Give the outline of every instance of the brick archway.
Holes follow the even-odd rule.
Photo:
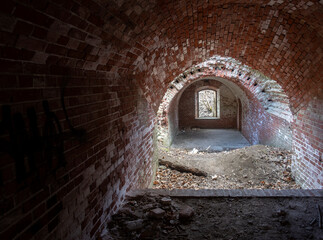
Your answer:
[[[269,78],[245,65],[240,62],[228,57],[215,56],[204,62],[196,65],[195,65],[176,77],[169,85],[160,105],[163,110],[166,110],[175,95],[187,84],[199,79],[210,77],[219,77],[227,79],[242,87],[247,93],[247,95],[255,97],[258,100],[265,110],[290,122],[292,121],[292,113],[289,107],[289,100],[283,89],[276,81]]]
[[[275,125],[282,124],[284,130],[276,128],[275,133],[281,136],[275,141],[279,141],[286,142],[285,146],[291,149],[291,145],[287,141],[291,141],[291,133],[289,129],[293,119],[291,111],[289,107],[289,99],[279,84],[275,81],[231,58],[215,56],[210,59],[202,63],[195,65],[176,77],[170,84],[162,100],[157,114],[159,131],[161,132],[160,140],[169,145],[177,131],[175,122],[168,117],[169,109],[173,104],[176,109],[176,104],[174,98],[179,99],[183,91],[189,84],[202,79],[215,79],[225,84],[233,91],[237,98],[241,101],[245,114],[243,118],[245,127],[243,132],[250,142],[255,143],[263,142],[270,143],[261,139],[267,138],[258,136],[263,134],[255,124],[248,123],[248,119],[252,119],[252,115],[256,114],[261,121],[268,121]],[[175,126],[175,131],[168,128],[169,124],[173,129]],[[278,145],[278,142],[274,144],[273,139],[270,144]],[[257,114],[255,111],[260,111]],[[255,110],[258,108],[262,110]],[[268,138],[274,138],[271,136]],[[249,112],[254,111],[254,113]]]
[[[242,132],[251,143],[260,143],[283,147],[294,150],[293,161],[293,172],[298,182],[305,186],[321,186],[322,180],[315,168],[307,168],[304,163],[306,155],[316,156],[316,164],[320,165],[320,159],[318,147],[309,142],[314,136],[303,131],[304,119],[314,125],[316,120],[310,111],[318,106],[312,103],[309,104],[309,109],[304,108],[298,109],[295,107],[290,108],[290,103],[289,98],[280,85],[275,81],[231,58],[216,56],[208,60],[192,67],[177,76],[169,85],[160,105],[157,115],[159,129],[162,133],[161,140],[166,140],[166,144],[170,144],[176,132],[176,116],[170,119],[168,115],[170,111],[169,106],[176,110],[177,98],[188,85],[193,82],[205,78],[213,78],[226,83],[234,89],[239,92],[243,113],[247,109],[251,109],[248,117],[242,117]],[[308,149],[300,147],[305,144],[308,146]],[[307,111],[312,117],[303,114]],[[171,124],[172,130],[168,129]]]

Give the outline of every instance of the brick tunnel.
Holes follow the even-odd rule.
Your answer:
[[[270,0],[262,1],[248,0],[194,1],[145,1],[53,0],[35,1],[9,0],[2,3],[0,11],[0,87],[1,115],[0,130],[0,184],[1,196],[0,239],[96,239],[111,215],[117,211],[129,190],[148,187],[153,180],[156,165],[154,128],[159,121],[166,121],[169,141],[177,130],[175,104],[179,92],[193,82],[203,79],[213,79],[229,87],[241,101],[241,131],[250,142],[284,147],[293,150],[293,173],[298,183],[305,189],[323,189],[322,161],[323,157],[323,94],[322,90],[323,2],[318,0],[288,1]]]

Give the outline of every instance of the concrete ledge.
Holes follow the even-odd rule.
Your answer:
[[[323,189],[309,189],[311,190],[297,189],[280,190],[270,189],[204,189],[200,190],[186,189],[176,189],[172,190],[162,189],[137,189],[139,190],[134,190],[127,194],[129,197],[133,197],[142,195],[146,194],[163,195],[180,198],[184,197],[188,197],[192,198],[197,197],[199,198],[204,197],[210,198],[217,197],[323,197]]]

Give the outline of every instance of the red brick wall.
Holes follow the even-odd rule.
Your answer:
[[[64,143],[66,166],[59,167],[56,171],[50,167],[44,158],[36,157],[37,163],[35,174],[31,172],[18,183],[17,179],[13,154],[2,153],[0,168],[2,183],[1,189],[2,193],[1,210],[2,221],[1,228],[1,239],[12,239],[18,236],[22,239],[27,239],[33,235],[41,239],[45,236],[50,235],[64,239],[73,236],[74,239],[92,238],[98,230],[100,226],[104,225],[107,217],[120,203],[127,189],[134,187],[140,187],[147,186],[151,180],[152,130],[154,114],[150,114],[151,110],[145,99],[139,95],[137,87],[130,81],[111,79],[100,76],[66,76],[19,74],[13,76],[3,72],[0,77],[2,85],[0,92],[1,103],[11,105],[12,115],[22,112],[29,136],[31,136],[28,119],[26,112],[29,107],[35,107],[38,119],[38,128],[42,136],[46,133],[42,131],[45,123],[41,100],[48,100],[50,108],[57,116],[65,134],[71,134],[62,110],[60,99],[60,86],[65,80],[67,84],[65,102],[69,119],[76,129],[84,129],[86,133],[84,142],[80,142],[72,136],[67,135]],[[1,136],[11,147],[13,139],[8,136],[9,131],[5,131]],[[36,154],[43,153],[41,148]],[[22,143],[28,145],[28,140]]]
[[[69,80],[66,91],[66,106],[72,125],[87,130],[87,141],[81,144],[67,136],[64,145],[67,165],[50,174],[46,167],[40,170],[46,180],[33,182],[33,178],[29,178],[23,183],[17,183],[12,158],[1,152],[1,223],[0,238],[5,239],[15,237],[23,239],[60,239],[93,239],[105,222],[112,209],[116,209],[127,190],[137,186],[147,186],[151,176],[150,164],[152,151],[153,108],[156,112],[169,83],[180,73],[214,55],[227,56],[238,60],[281,84],[290,99],[290,105],[296,118],[302,122],[306,119],[297,113],[301,109],[305,109],[322,87],[321,75],[322,63],[322,5],[317,1],[305,1],[301,3],[253,0],[246,3],[233,3],[229,0],[210,2],[200,1],[125,1],[121,2],[92,0],[79,1],[47,0],[41,1],[9,0],[3,2],[0,9],[0,67],[1,105],[10,104],[13,113],[22,113],[27,125],[26,111],[29,106],[35,107],[40,128],[45,121],[41,104],[42,100],[48,99],[50,108],[58,116],[64,132],[68,132],[67,123],[60,105],[60,82]],[[319,170],[315,157],[306,146],[310,145],[321,146],[323,140],[314,136],[310,130],[306,130],[308,145],[295,148],[302,164],[298,169],[307,175]],[[297,123],[294,130],[295,140],[302,141],[302,126]],[[322,181],[313,178],[305,184],[322,187]],[[317,108],[309,108],[305,114],[310,115],[323,106],[319,101]],[[316,117],[319,131],[323,128],[321,118]],[[147,120],[143,115],[143,111],[150,114]],[[38,182],[46,187],[37,188]],[[7,142],[9,136],[1,134]]]
[[[179,129],[189,129],[193,127],[202,128],[236,128],[237,124],[237,103],[235,97],[232,93],[226,86],[221,83],[214,80],[210,80],[206,82],[202,80],[193,83],[185,89],[180,98],[178,105],[179,125]],[[201,87],[205,87],[206,86],[215,87],[216,89],[220,89],[220,119],[196,119],[195,109],[196,99],[195,95],[197,90]]]
[[[298,112],[296,120],[293,127],[293,149],[295,153],[292,164],[292,168],[296,174],[296,179],[306,187],[311,188],[322,188],[323,182],[323,178],[322,174],[323,170],[323,126],[322,122],[323,110],[323,103],[322,92],[321,95],[311,101],[309,105]]]
[[[28,134],[21,140],[19,146],[29,143],[30,132],[27,111],[28,107],[34,107],[37,115],[40,134],[44,137],[45,116],[42,105],[42,100],[48,100],[50,109],[57,117],[62,128],[64,136],[64,152],[66,164],[55,170],[42,156],[46,152],[43,147],[36,151],[36,172],[28,172],[29,162],[25,153],[27,176],[17,180],[16,165],[13,157],[15,149],[10,150],[12,139],[9,134],[7,125],[0,129],[1,134],[0,169],[0,189],[1,193],[0,208],[0,239],[95,239],[105,225],[107,218],[117,209],[129,188],[147,187],[152,178],[152,138],[154,122],[154,113],[133,78],[124,73],[139,52],[131,53],[127,48],[128,44],[108,34],[113,28],[120,29],[121,20],[104,30],[101,18],[107,11],[102,11],[102,6],[90,1],[79,4],[73,1],[35,1],[31,2],[21,1],[5,1],[0,10],[0,106],[9,105],[13,115],[21,112]],[[79,142],[76,137],[71,135],[61,104],[61,86],[66,82],[65,99],[66,108],[71,124],[77,129],[84,129],[86,136],[83,142]],[[3,124],[3,114],[0,112],[0,120]],[[120,60],[124,64],[116,64]]]
[[[284,148],[290,150],[292,149],[292,140],[291,123],[285,120],[267,112],[264,109],[255,99],[252,99],[248,109],[242,109],[242,134],[247,138],[250,143],[255,144],[264,144],[277,147]]]

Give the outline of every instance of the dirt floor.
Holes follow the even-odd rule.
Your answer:
[[[194,147],[200,151],[205,151],[206,149],[209,151],[226,151],[245,147],[251,145],[248,141],[241,133],[241,132],[235,129],[194,129],[182,131],[173,139],[172,146],[173,149],[187,149],[192,150]]]
[[[186,189],[204,189],[208,188],[217,189],[241,189],[245,188],[268,189],[294,189],[301,188],[295,182],[291,174],[291,154],[289,151],[262,145],[255,145],[248,147],[229,151],[217,152],[203,152],[179,149],[161,150],[159,155],[160,163],[154,183],[153,188],[160,189],[173,189],[177,188]],[[197,176],[186,169],[196,170],[204,174],[204,176]],[[174,164],[176,169],[168,167]],[[183,166],[186,170],[181,169]]]
[[[124,206],[113,216],[100,240],[123,239],[150,239],[154,240],[173,239],[190,239],[194,240],[207,239],[246,239],[273,240],[277,239],[282,240],[297,240],[314,239],[323,240],[323,230],[319,228],[317,204],[323,206],[323,202],[322,198],[234,198],[227,197],[215,198],[173,198],[156,195],[150,193],[138,197],[126,199]]]

